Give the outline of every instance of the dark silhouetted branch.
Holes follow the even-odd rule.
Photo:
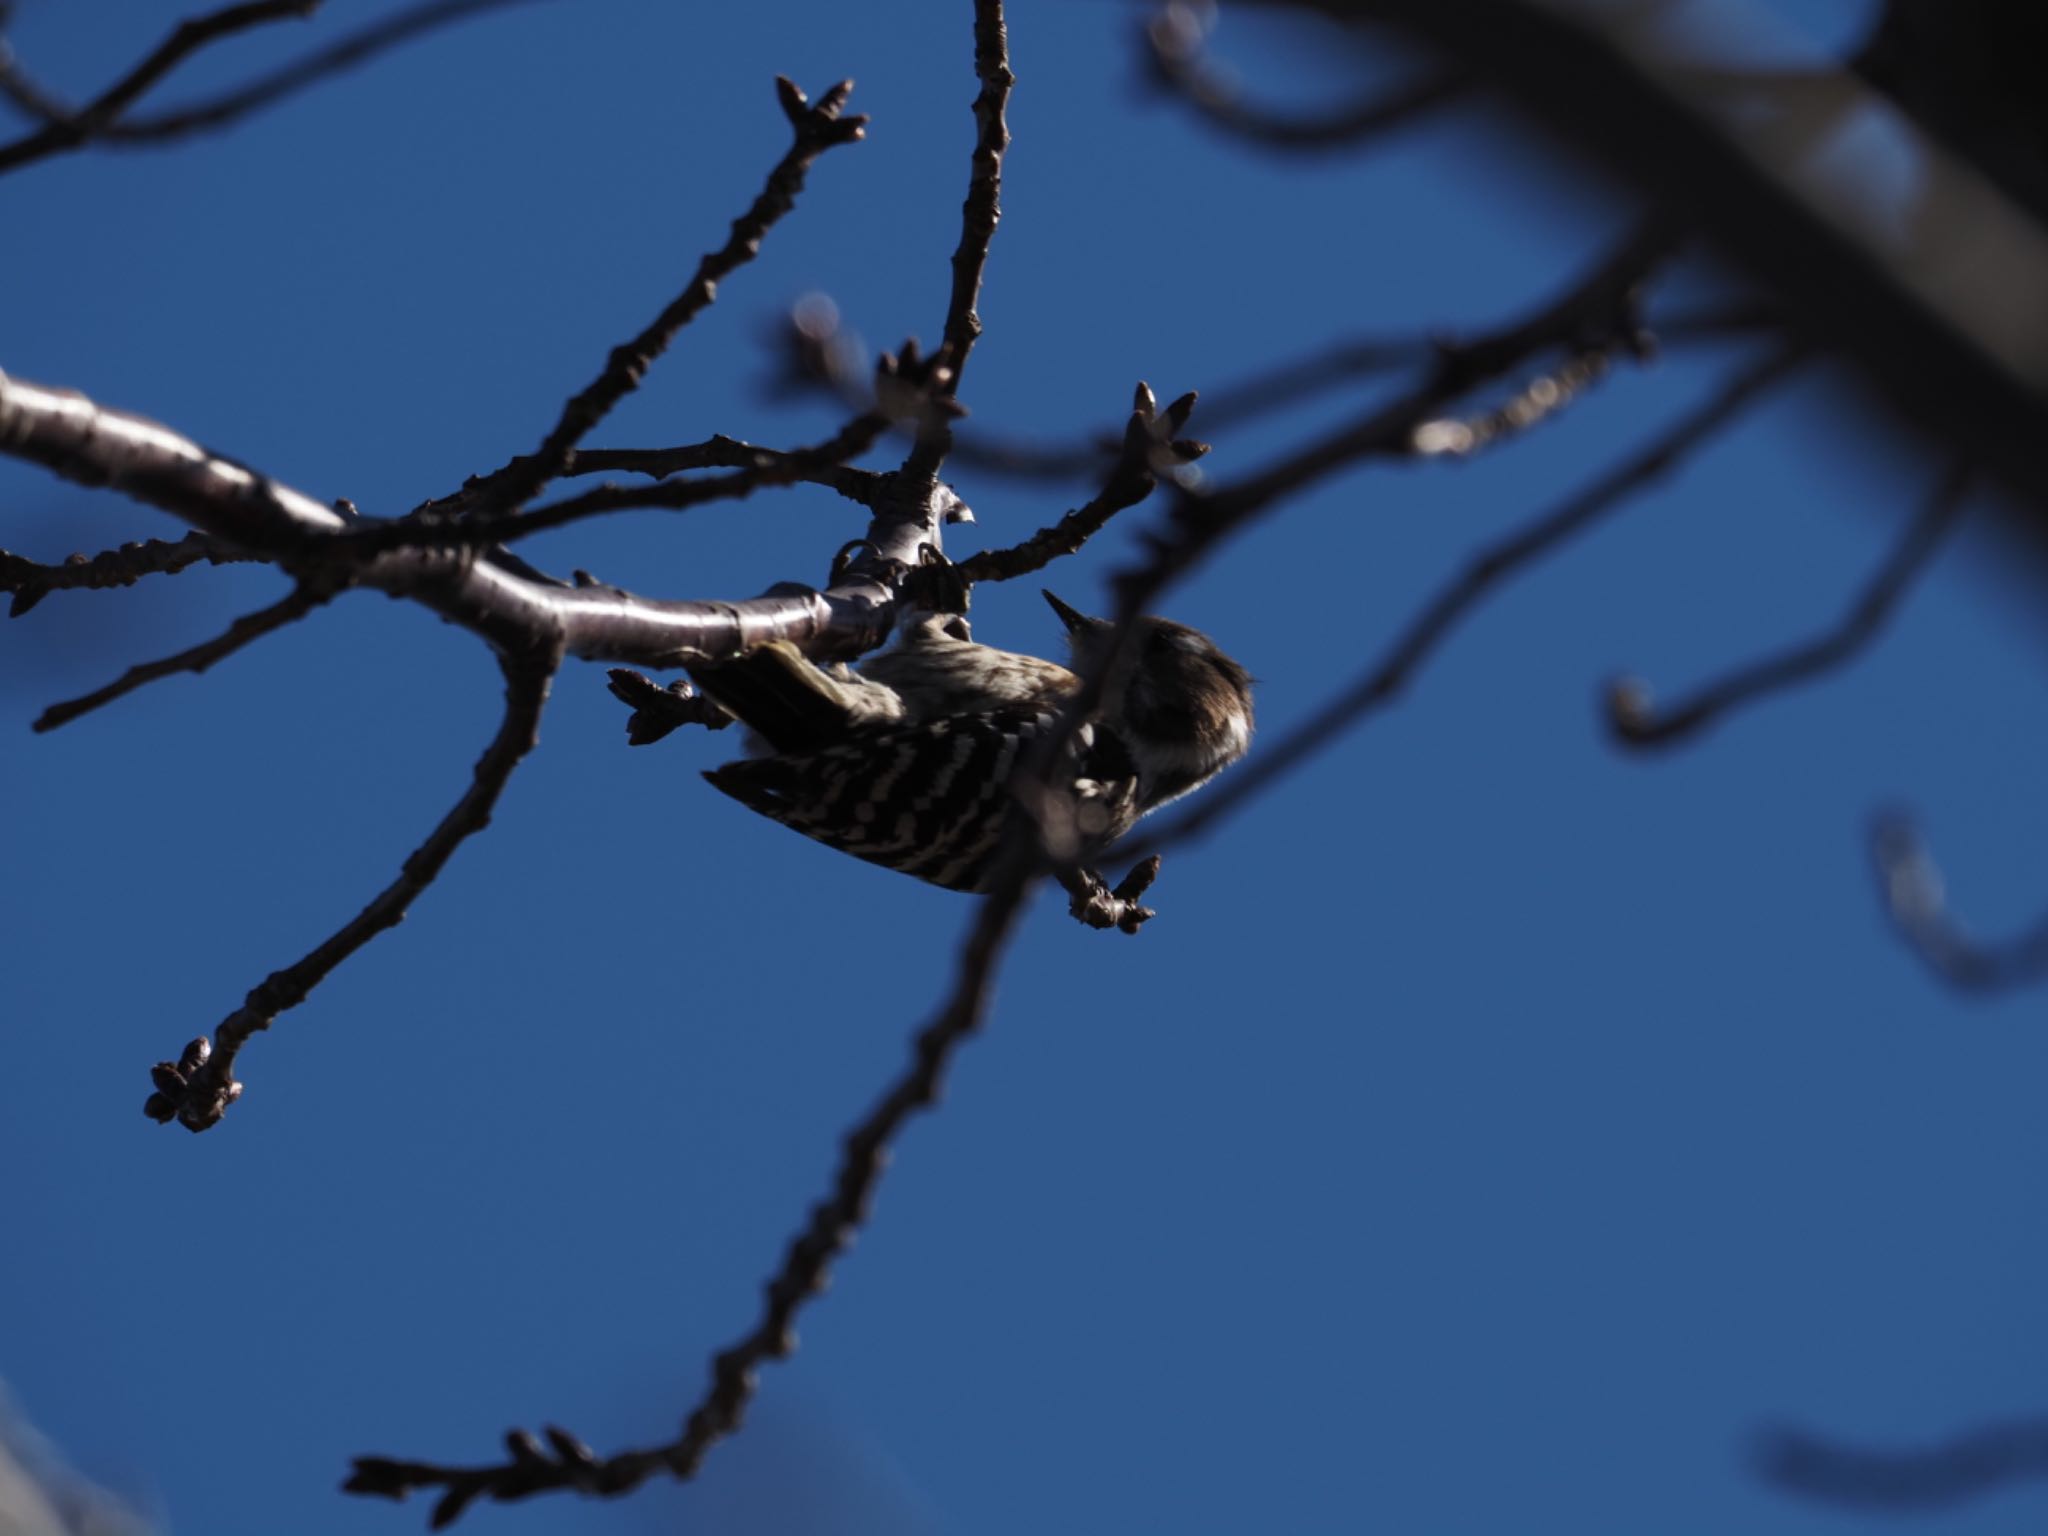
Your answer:
[[[1728,712],[1767,695],[1818,678],[1847,663],[1874,640],[1958,516],[1971,478],[1960,466],[1946,474],[1838,627],[1817,639],[1744,666],[1704,686],[1678,705],[1659,709],[1649,684],[1629,676],[1610,684],[1606,697],[1608,723],[1616,740],[1634,749],[1673,746]]]
[[[1277,742],[1262,749],[1163,828],[1140,838],[1140,851],[1166,847],[1200,833],[1236,811],[1335,741],[1365,716],[1395,699],[1449,634],[1498,584],[1574,537],[1673,470],[1725,428],[1791,371],[1801,354],[1781,350],[1741,371],[1698,407],[1586,487],[1517,532],[1477,553],[1458,576],[1424,605],[1375,665]]]
[[[41,564],[0,549],[0,590],[14,594],[9,617],[25,615],[52,591],[126,587],[151,574],[175,574],[203,561],[216,565],[253,561],[259,557],[237,550],[205,534],[195,533],[177,541],[151,540],[133,542],[89,557],[78,553],[55,565]]]
[[[795,136],[792,145],[770,172],[760,194],[732,225],[726,244],[702,257],[689,283],[640,334],[613,349],[600,375],[564,405],[557,422],[534,454],[520,458],[465,488],[456,511],[485,521],[516,509],[562,472],[580,441],[638,386],[646,372],[684,327],[713,302],[720,281],[756,256],[767,233],[794,207],[812,163],[828,150],[863,138],[867,116],[841,116],[853,85],[849,79],[830,87],[814,105],[787,77],[777,77],[778,100]]]
[[[540,718],[562,653],[558,649],[500,659],[506,682],[506,704],[500,727],[475,767],[472,784],[403,865],[399,876],[342,928],[292,966],[270,975],[218,1026],[210,1043],[195,1040],[178,1063],[159,1063],[152,1074],[155,1088],[144,1111],[160,1122],[177,1121],[196,1133],[215,1125],[243,1090],[232,1074],[236,1058],[251,1036],[270,1027],[281,1014],[303,1003],[314,988],[339,965],[376,936],[401,921],[414,900],[432,884],[462,841],[489,825],[492,810],[516,766],[537,742]]]
[[[858,416],[830,440],[808,448],[786,451],[764,449],[720,434],[702,443],[662,449],[580,449],[572,452],[563,471],[565,478],[595,473],[637,473],[660,479],[697,468],[762,468],[775,461],[796,457],[807,460],[802,478],[832,487],[853,500],[865,502],[878,476],[874,472],[845,468],[843,462],[867,451],[887,427],[886,418],[871,412]]]
[[[321,0],[253,0],[180,23],[165,41],[105,92],[75,112],[45,120],[42,126],[21,138],[0,146],[0,175],[46,157],[80,148],[105,132],[134,103],[194,52],[217,40],[272,21],[313,14]]]
[[[1984,1427],[1960,1436],[1946,1444],[1920,1450],[1882,1451],[1848,1447],[1799,1431],[1775,1431],[1761,1438],[1755,1458],[1759,1473],[1767,1481],[1793,1494],[1856,1508],[1911,1513],[1960,1505],[2015,1483],[2048,1477],[2048,1421],[2024,1421]]]
[[[952,1057],[983,1023],[999,960],[1035,884],[1033,859],[1012,852],[967,936],[951,996],[915,1038],[910,1065],[845,1137],[831,1188],[813,1207],[764,1290],[763,1311],[753,1328],[713,1358],[711,1384],[673,1443],[599,1458],[576,1438],[556,1428],[544,1430],[545,1442],[522,1429],[506,1434],[507,1460],[491,1465],[459,1467],[373,1456],[357,1458],[344,1490],[397,1499],[415,1491],[440,1490],[429,1525],[445,1529],[480,1497],[506,1502],[561,1488],[608,1497],[624,1492],[659,1474],[690,1479],[713,1444],[736,1430],[755,1391],[758,1367],[790,1357],[795,1348],[795,1320],[801,1307],[826,1286],[831,1270],[867,1217],[893,1142],[911,1118],[935,1104]]]
[[[1651,220],[1625,238],[1562,296],[1514,324],[1469,341],[1442,344],[1432,373],[1421,385],[1293,453],[1264,472],[1208,492],[1183,491],[1168,528],[1156,537],[1154,557],[1146,568],[1120,578],[1126,589],[1146,600],[1209,553],[1222,540],[1254,522],[1282,500],[1366,457],[1410,458],[1444,450],[1451,427],[1441,414],[1469,393],[1524,368],[1532,358],[1560,349],[1576,357],[1644,346],[1637,313],[1641,287],[1677,247],[1677,234],[1660,220]]]
[[[1002,161],[1010,139],[1004,112],[1015,80],[1009,64],[1007,31],[1001,0],[975,0],[974,65],[980,87],[972,108],[978,130],[972,155],[969,188],[963,204],[961,235],[952,259],[952,284],[941,344],[934,356],[939,370],[935,383],[933,408],[924,411],[902,473],[911,484],[935,481],[951,448],[953,413],[945,408],[956,394],[969,356],[983,326],[976,306],[992,240],[999,221]]]
[[[94,137],[100,142],[118,147],[162,144],[230,124],[414,38],[470,16],[532,0],[437,0],[395,13],[283,67],[208,100],[152,114],[128,115],[107,124]],[[0,60],[0,91],[24,111],[53,123],[75,115],[40,89],[7,60]]]
[[[1351,149],[1409,124],[1470,92],[1471,78],[1463,71],[1437,71],[1407,84],[1320,114],[1284,113],[1250,103],[1233,77],[1209,65],[1205,56],[1206,26],[1186,4],[1170,3],[1161,8],[1144,26],[1144,52],[1154,82],[1198,111],[1210,123],[1235,136],[1266,147],[1294,151]]]
[[[240,618],[219,636],[171,656],[134,666],[112,682],[82,697],[50,706],[32,725],[36,733],[48,732],[156,680],[184,672],[202,673],[219,661],[280,628],[299,619],[334,596],[334,587],[303,582],[279,602]]]
[[[2010,510],[2033,538],[2048,538],[2048,460],[2038,450],[2048,428],[2048,239],[2032,220],[1932,141],[1908,134],[1925,205],[1943,209],[1933,226],[1902,232],[1888,205],[1843,199],[1833,163],[1800,152],[1808,127],[1752,108],[1775,88],[1765,76],[1753,101],[1731,90],[1725,77],[1699,82],[1688,46],[1667,28],[1630,25],[1620,12],[1551,0],[1282,0],[1353,24],[1392,24],[1432,46],[1455,67],[1470,67],[1573,143],[1588,158],[1628,178],[1748,273],[1813,343],[1846,356],[1911,423],[1940,439],[1944,458],[1963,458],[2019,490]],[[1825,88],[1841,93],[1844,116],[1882,104],[1852,76],[1840,71]]]
[[[1215,437],[1234,427],[1282,412],[1350,382],[1430,365],[1441,353],[1442,342],[1429,336],[1395,337],[1370,334],[1342,340],[1273,364],[1203,394],[1204,429]],[[950,460],[1024,480],[1065,481],[1096,475],[1114,465],[1122,439],[1110,429],[1039,441],[997,433],[970,423],[955,425]],[[876,396],[860,363],[858,343],[839,323],[837,307],[815,294],[793,310],[781,332],[788,363],[780,382],[784,388],[825,392],[857,410],[871,409]],[[1784,329],[1783,316],[1763,301],[1745,300],[1682,310],[1663,320],[1643,322],[1636,342],[1646,348],[1744,339]]]
[[[1913,820],[1902,812],[1887,811],[1874,818],[1870,838],[1870,850],[1881,901],[1889,918],[1905,942],[1945,981],[1963,991],[1991,994],[2048,979],[2048,919],[2043,919],[2032,930],[2004,943],[1990,944],[1973,937],[1955,917],[1948,904],[1943,875]]]
[[[1014,547],[977,552],[951,569],[956,578],[970,585],[982,581],[1005,581],[1042,570],[1054,560],[1077,552],[1118,513],[1146,499],[1157,484],[1157,475],[1198,459],[1208,451],[1206,444],[1180,437],[1198,398],[1192,393],[1181,396],[1160,413],[1149,385],[1139,382],[1116,467],[1101,492],[1094,499]]]

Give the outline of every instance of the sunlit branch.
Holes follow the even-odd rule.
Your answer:
[[[1608,721],[1616,741],[1636,749],[1674,745],[1734,709],[1776,692],[1822,677],[1851,661],[1876,638],[1957,517],[1970,483],[1970,474],[1959,468],[1948,471],[1838,627],[1818,638],[1746,665],[1704,686],[1676,705],[1659,708],[1648,684],[1630,676],[1610,685],[1606,698]]]
[[[8,616],[20,618],[52,591],[124,587],[152,574],[176,574],[202,561],[217,565],[246,562],[259,559],[202,533],[194,533],[174,542],[154,539],[130,543],[90,556],[75,554],[57,565],[43,564],[0,550],[0,591],[14,594]]]

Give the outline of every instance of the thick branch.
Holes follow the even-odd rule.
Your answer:
[[[1751,663],[1705,685],[1678,705],[1659,710],[1649,685],[1636,678],[1619,679],[1607,690],[1607,718],[1615,739],[1628,747],[1650,748],[1674,745],[1728,712],[1770,694],[1819,678],[1851,661],[1876,638],[1917,575],[1922,571],[1957,517],[1971,480],[1960,467],[1948,471],[1874,577],[1836,628],[1814,640]]]
[[[47,732],[151,682],[183,672],[202,673],[212,665],[270,633],[305,616],[334,595],[333,587],[302,582],[277,603],[238,619],[222,634],[171,656],[131,667],[116,680],[82,697],[50,706],[32,725],[37,733]]]
[[[860,558],[849,563],[825,592],[779,589],[772,595],[735,602],[662,602],[605,587],[570,588],[484,554],[439,548],[406,548],[361,559],[348,535],[361,526],[311,497],[211,452],[155,420],[101,408],[75,392],[50,389],[0,374],[0,453],[39,464],[66,478],[119,491],[264,559],[289,563],[296,572],[342,574],[355,584],[406,596],[513,654],[557,643],[584,659],[655,668],[675,666],[688,657],[729,655],[772,639],[785,639],[816,656],[851,655],[883,643],[894,617],[896,574],[918,563],[921,546],[940,543],[940,497],[919,497],[892,480],[878,488]]]
[[[328,974],[380,933],[400,923],[413,901],[431,885],[463,840],[487,826],[496,803],[513,771],[537,741],[540,718],[561,656],[559,649],[502,661],[506,684],[505,712],[497,732],[474,769],[472,784],[403,865],[399,875],[348,923],[294,965],[269,975],[215,1031],[210,1050],[195,1041],[180,1063],[160,1063],[153,1074],[156,1087],[144,1110],[160,1122],[176,1120],[196,1133],[216,1124],[242,1091],[232,1072],[237,1057],[248,1040],[305,999]]]
[[[104,132],[125,110],[193,53],[219,39],[275,20],[312,15],[321,0],[252,0],[182,22],[167,39],[118,82],[77,112],[46,122],[41,128],[0,148],[0,175],[40,159],[79,148]]]
[[[1908,420],[1939,437],[1950,456],[1985,467],[2024,493],[2017,505],[2031,534],[2048,537],[2048,458],[2037,450],[2048,435],[2048,237],[1969,167],[1924,138],[1914,140],[1923,208],[1942,213],[1902,234],[1894,208],[1843,199],[1832,166],[1801,152],[1800,127],[1757,112],[1723,78],[1704,82],[1663,30],[1603,20],[1603,10],[1551,0],[1284,0],[1352,21],[1390,22],[1427,41],[1455,62],[1477,69],[1586,153],[1667,204],[1754,277],[1815,342],[1850,358]],[[1886,107],[1847,74],[1828,84],[1844,101],[1843,114]]]
[[[90,557],[76,553],[57,565],[40,564],[0,549],[0,590],[14,594],[8,616],[20,618],[52,591],[126,587],[151,574],[176,574],[203,560],[214,565],[246,562],[257,558],[204,534],[194,533],[176,541],[150,540],[129,543]]]

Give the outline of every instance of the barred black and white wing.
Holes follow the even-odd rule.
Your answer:
[[[866,729],[818,750],[736,761],[704,774],[713,785],[750,808],[828,846],[947,888],[969,892],[983,889],[1001,848],[1011,802],[1009,780],[1057,718],[1056,711],[1013,708],[945,716],[917,724]],[[1072,800],[1091,847],[1105,846],[1136,820],[1136,781],[1119,742],[1085,725],[1069,745],[1054,787]]]

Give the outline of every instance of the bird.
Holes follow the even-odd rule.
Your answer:
[[[789,641],[771,641],[732,658],[690,664],[690,676],[704,693],[748,728],[752,755],[704,773],[708,782],[744,806],[831,847],[951,890],[982,892],[995,874],[1013,796],[1013,776],[1082,690],[1082,674],[1104,664],[1116,626],[1079,612],[1048,591],[1043,594],[1066,630],[1070,665],[977,643],[963,615],[915,611],[900,624],[894,643],[854,666],[813,664]],[[1094,861],[1143,816],[1201,786],[1249,750],[1254,720],[1251,676],[1204,633],[1169,619],[1140,617],[1103,680],[1100,703],[1076,726],[1034,803],[1050,843],[1077,866]]]

